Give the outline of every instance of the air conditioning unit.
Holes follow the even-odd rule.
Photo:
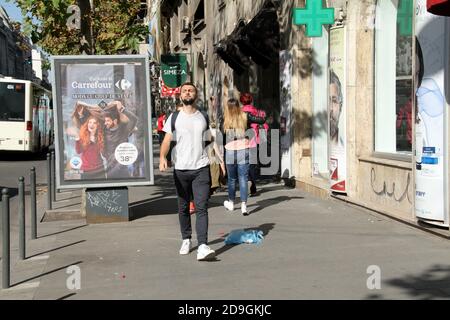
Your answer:
[[[189,17],[185,16],[183,16],[181,26],[182,24],[182,27],[181,32],[186,33],[190,32],[190,21]]]

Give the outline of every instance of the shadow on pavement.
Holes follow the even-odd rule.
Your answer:
[[[12,286],[12,287],[20,285],[28,282],[32,280],[40,278],[45,276],[56,272],[62,270],[66,269],[71,266],[75,265],[79,265],[83,263],[83,261],[77,261],[79,262],[72,263],[68,265],[55,269],[52,270],[39,275],[17,283],[13,285]]]
[[[450,299],[450,266],[435,265],[417,275],[407,275],[403,277],[391,279],[384,282],[388,285],[404,289],[413,299],[427,300],[434,299]],[[381,299],[381,296],[377,295],[369,295],[367,299]]]
[[[260,186],[257,188],[257,192],[255,196],[256,197],[262,194],[269,192],[276,191],[288,190],[291,189],[283,185],[276,185],[278,186],[274,186],[266,187],[267,186],[261,187]]]
[[[41,253],[26,257],[27,259],[35,257],[48,253],[55,251],[72,246],[85,242],[86,242],[86,240],[82,240],[70,244],[55,248]]]
[[[84,225],[83,225],[75,227],[65,230],[57,232],[51,234],[41,235],[43,236],[38,236],[38,240],[39,239],[60,234],[72,231],[73,230],[74,230],[86,227],[87,225],[88,224]]]
[[[64,300],[71,297],[76,295],[76,293],[71,293],[69,294],[55,300]]]
[[[293,197],[283,196],[279,196],[274,198],[261,200],[256,202],[257,207],[253,209],[253,208],[249,210],[249,215],[255,214],[256,213],[271,206],[277,205],[278,204],[282,202],[288,201],[296,199],[304,199],[304,197]]]
[[[159,198],[159,199],[143,201],[142,202],[130,204],[129,210],[130,212],[130,217],[132,221],[144,218],[149,216],[160,215],[177,214],[178,210],[177,199],[175,198],[164,199]]]

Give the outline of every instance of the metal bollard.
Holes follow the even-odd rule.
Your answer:
[[[26,252],[25,253],[26,249],[25,250],[26,244],[26,240],[25,217],[25,188],[24,177],[20,176],[22,177],[19,177],[18,192],[18,196],[19,204],[18,202],[19,228],[19,249],[20,259],[25,260]]]
[[[51,157],[50,153],[47,153],[47,210],[52,210],[52,201],[51,196],[52,198],[52,192],[51,188],[52,186],[51,181],[52,177],[51,170]]]
[[[37,239],[37,212],[36,191],[36,172],[35,167],[31,167],[30,178],[30,190],[31,206],[30,204],[31,210],[31,236],[32,240]]]
[[[4,188],[2,191],[2,227],[3,241],[2,264],[2,288],[7,290],[10,286],[10,219],[9,204],[9,200],[8,189]]]
[[[56,202],[56,181],[55,162],[55,153],[53,150],[51,153],[51,165],[52,181],[51,179],[52,187],[52,201]]]

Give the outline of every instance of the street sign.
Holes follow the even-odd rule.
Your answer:
[[[169,88],[177,88],[181,86],[187,79],[187,75],[188,70],[187,65],[187,56],[184,54],[171,54],[167,55],[161,55],[161,74],[164,84]]]

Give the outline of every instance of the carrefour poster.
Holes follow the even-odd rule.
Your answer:
[[[346,193],[346,174],[347,168],[346,159],[346,106],[345,95],[346,73],[345,69],[346,55],[346,50],[345,27],[337,27],[330,30],[330,55],[329,94],[329,110],[328,114],[329,124],[329,164],[331,191],[342,193]]]
[[[445,222],[445,206],[444,177],[445,157],[445,113],[446,103],[444,95],[445,81],[445,70],[448,42],[448,30],[450,18],[433,15],[427,12],[425,0],[418,0],[416,6],[416,65],[415,69],[416,103],[415,136],[416,140],[415,169],[416,192],[415,199],[415,213],[418,218]]]
[[[152,160],[152,148],[149,140],[151,109],[149,95],[148,59],[143,56],[98,56],[86,57],[79,56],[75,57],[53,57],[54,85],[54,99],[56,103],[57,141],[56,145],[57,157],[57,187],[96,187],[142,185],[153,183]]]

